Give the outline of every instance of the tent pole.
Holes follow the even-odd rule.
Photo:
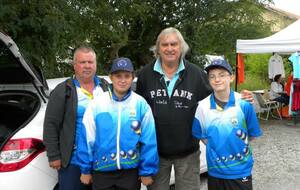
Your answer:
[[[237,91],[238,79],[238,53],[236,53],[236,65],[235,78],[235,91]]]

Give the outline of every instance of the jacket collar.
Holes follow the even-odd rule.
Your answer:
[[[230,93],[229,100],[226,105],[225,104],[224,110],[230,107],[231,107],[235,106],[235,102],[234,91],[232,90],[230,90]],[[213,92],[210,97],[210,108],[213,109],[217,109],[217,105],[215,101],[215,97]]]
[[[94,85],[95,83],[94,88],[99,85],[100,85],[101,81],[100,80],[97,76],[94,76],[94,80],[93,78],[94,81]],[[75,86],[80,87],[80,83],[79,82],[75,77],[74,75],[73,78],[73,84],[74,82]]]
[[[165,75],[163,71],[161,66],[161,62],[159,58],[157,59],[156,60],[154,64],[153,69],[153,70],[161,74],[161,75]],[[184,60],[182,59],[180,59],[180,61],[178,69],[177,68],[176,74],[178,74],[185,69],[185,67]]]
[[[131,95],[132,91],[130,88],[124,96],[123,96],[121,100],[119,100],[119,99],[116,95],[113,90],[113,85],[111,84],[108,89],[109,91],[109,92],[111,99],[115,100],[113,101],[121,102],[126,100]]]

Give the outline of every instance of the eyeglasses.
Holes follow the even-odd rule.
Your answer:
[[[211,80],[216,80],[217,78],[222,80],[226,78],[226,77],[231,75],[228,74],[222,73],[218,75],[212,75],[214,74],[208,75],[208,79]]]

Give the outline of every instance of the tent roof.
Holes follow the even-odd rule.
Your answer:
[[[299,19],[282,30],[268,37],[259,39],[247,40],[242,40],[238,39],[236,43],[236,52],[239,53],[269,53],[273,52],[282,53],[292,53],[298,51],[300,51],[300,19]]]

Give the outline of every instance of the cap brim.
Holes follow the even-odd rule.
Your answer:
[[[208,66],[204,69],[208,74],[209,70],[216,68],[218,68],[223,69],[227,71],[231,74],[232,74],[232,71],[228,70],[228,68],[218,65],[210,65]]]
[[[131,69],[116,69],[118,70],[113,70],[109,72],[112,73],[120,71],[135,72]]]

